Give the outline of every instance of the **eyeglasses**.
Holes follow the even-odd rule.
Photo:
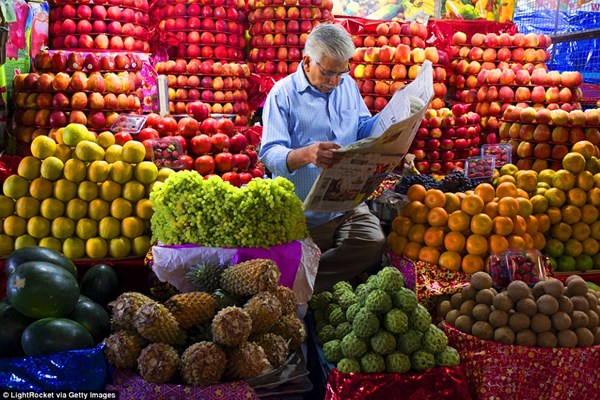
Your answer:
[[[347,66],[347,70],[340,72],[336,72],[328,71],[323,69],[319,62],[315,61],[315,64],[318,68],[323,77],[329,80],[329,79],[336,78],[340,78],[346,74],[350,73],[350,67],[349,63]]]

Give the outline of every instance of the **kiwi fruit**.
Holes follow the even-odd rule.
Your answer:
[[[509,320],[509,316],[507,312],[502,310],[493,310],[490,314],[488,321],[494,328],[498,328],[507,325]]]
[[[496,328],[494,331],[494,341],[505,344],[509,344],[510,345],[514,344],[515,340],[515,334],[514,332],[510,327],[506,326],[501,326],[503,327]]]
[[[475,319],[479,321],[488,321],[491,311],[490,307],[486,304],[478,304],[472,309],[472,314]]]
[[[524,329],[526,330],[521,331],[516,334],[515,340],[515,344],[524,346],[533,347],[536,345],[536,335],[533,331],[529,329]]]
[[[537,334],[536,343],[538,347],[545,347],[552,348],[557,346],[558,342],[557,338],[555,334],[549,331],[546,331],[541,333]]]
[[[465,300],[460,307],[460,313],[463,315],[472,315],[472,311],[476,304],[475,300]]]
[[[552,327],[557,330],[560,331],[570,328],[572,323],[571,318],[568,314],[562,311],[558,311],[558,312],[552,315],[551,317],[552,323]]]
[[[479,290],[491,288],[492,284],[492,280],[491,276],[487,273],[482,271],[480,271],[473,274],[470,281],[472,286]]]
[[[588,287],[584,280],[582,279],[574,279],[567,284],[567,293],[569,297],[578,296],[578,295],[582,296],[586,296],[586,295],[588,291]]]
[[[548,294],[545,294],[538,298],[537,305],[538,311],[544,314],[549,315],[555,314],[559,309],[558,300],[554,297]]]
[[[544,294],[546,294],[545,291],[545,281],[541,280],[543,281],[539,281],[533,286],[532,291],[532,293],[535,298],[537,298]]]
[[[569,298],[565,296],[562,296],[558,298],[559,308],[559,310],[569,314],[574,310],[573,305],[570,299],[571,298]]]
[[[494,330],[490,324],[486,321],[476,321],[472,326],[471,331],[472,335],[484,340],[491,340],[494,334]]]
[[[530,317],[531,317],[537,313],[537,306],[536,302],[532,299],[528,298],[523,298],[525,299],[521,299],[516,303],[515,307],[516,311],[521,312],[525,314]]]
[[[593,333],[594,337],[594,345],[599,345],[600,343],[600,327],[594,327],[596,328],[592,328],[591,331]]]
[[[588,301],[589,307],[593,310],[597,308],[599,303],[598,302],[598,297],[594,294],[590,292],[588,292],[586,296]]]
[[[553,278],[551,278],[545,281],[539,281],[543,283],[544,294],[548,294],[556,298],[561,297],[564,289],[564,284],[559,279]]]
[[[581,276],[577,275],[571,275],[566,278],[565,283],[567,286],[571,281],[576,280],[583,280],[583,278]]]
[[[493,305],[496,310],[501,310],[506,312],[510,311],[513,307],[514,302],[513,301],[506,291],[505,292],[501,292],[496,295],[493,300]]]
[[[575,330],[580,327],[587,327],[589,323],[589,319],[586,313],[582,311],[581,311],[576,310],[571,313],[571,329]]]
[[[495,297],[493,292],[489,289],[482,289],[477,292],[475,300],[478,304],[481,304],[492,305],[494,297]]]
[[[521,331],[530,327],[531,321],[530,317],[520,312],[515,312],[509,316],[509,320],[508,324],[511,329],[515,332]]]
[[[438,303],[437,308],[437,314],[442,316],[446,316],[450,310],[451,311],[453,309],[452,305],[449,300],[445,300]]]
[[[517,280],[513,281],[508,285],[507,290],[508,295],[515,301],[517,301],[523,298],[527,298],[530,295],[531,291],[530,287],[526,283],[522,281]]]
[[[549,331],[552,327],[552,322],[550,317],[544,314],[538,313],[531,317],[531,330],[536,333],[540,333],[545,331]]]
[[[453,307],[457,309],[459,309],[463,302],[462,295],[460,292],[456,292],[458,293],[455,293],[451,296],[450,301]]]
[[[445,319],[447,322],[453,325],[455,325],[455,322],[459,315],[460,316],[461,315],[459,310],[455,309],[454,309],[452,310],[451,310],[446,314]]]
[[[594,343],[594,336],[590,330],[586,327],[580,327],[574,330],[577,337],[577,346],[580,347],[589,347],[593,345]]]
[[[462,332],[470,334],[471,332],[472,327],[473,323],[473,319],[468,315],[461,315],[456,318],[455,323],[456,328],[462,331]]]
[[[571,329],[567,329],[558,332],[557,336],[558,342],[558,347],[572,348],[577,346],[578,340],[577,336],[574,331],[570,330]]]
[[[596,327],[600,325],[600,319],[599,315],[595,311],[589,310],[586,313],[588,317],[588,328],[592,328]]]
[[[471,285],[470,285],[463,288],[461,293],[462,297],[461,296],[462,301],[467,300],[474,300],[477,292],[478,292],[478,289]]]
[[[572,296],[570,299],[573,305],[573,310],[584,311],[584,312],[588,311],[589,307],[589,303],[587,299],[587,294],[586,296],[576,295],[577,296]]]

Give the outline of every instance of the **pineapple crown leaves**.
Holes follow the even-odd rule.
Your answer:
[[[194,287],[195,289],[203,291],[212,292],[218,289],[221,283],[221,275],[227,266],[219,264],[205,263],[199,263],[191,266],[186,275]]]

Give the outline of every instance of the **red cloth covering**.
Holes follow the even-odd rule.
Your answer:
[[[483,340],[460,331],[447,323],[443,323],[441,327],[447,333],[449,345],[457,349],[461,358],[461,363],[466,373],[466,377],[474,399],[479,400],[584,400],[600,400],[600,346],[584,348],[544,348],[509,345]]]
[[[258,397],[252,388],[244,381],[238,381],[219,384],[203,387],[190,386],[181,384],[157,384],[148,382],[132,371],[124,370],[116,370],[113,376],[113,384],[107,385],[106,390],[117,392],[119,400],[138,400],[143,399],[148,400],[183,399],[190,400],[194,399],[203,400],[258,400]]]
[[[341,373],[335,369],[330,372],[327,386],[325,400],[446,400],[470,400],[471,398],[463,369],[460,365],[455,367],[436,367],[420,373],[387,373],[379,374],[357,373]]]

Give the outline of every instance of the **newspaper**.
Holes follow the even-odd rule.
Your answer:
[[[304,202],[304,209],[308,211],[343,211],[351,209],[363,202],[404,159],[415,136],[428,106],[433,98],[433,75],[432,62],[425,60],[417,77],[408,85],[396,91],[384,109],[380,111],[379,116],[371,131],[369,137],[337,150],[342,156],[341,160],[332,167],[321,171]]]

